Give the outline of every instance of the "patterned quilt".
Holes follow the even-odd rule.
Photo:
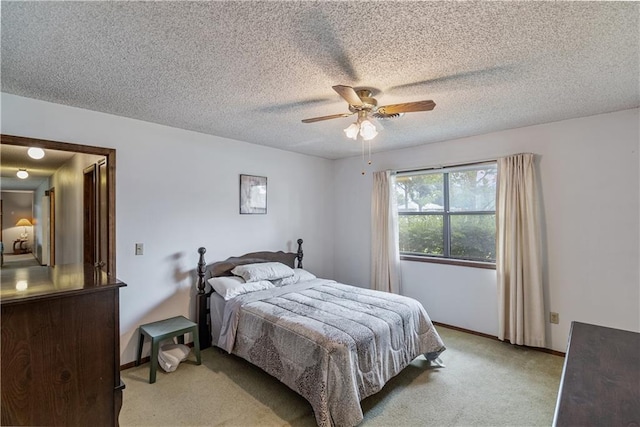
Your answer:
[[[420,302],[408,297],[346,285],[323,279],[316,279],[308,282],[241,295],[227,302],[219,343],[220,347],[245,359],[278,379],[309,401],[319,426],[356,426],[363,418],[360,401],[382,389],[385,383],[409,364],[413,359],[422,354],[430,360],[435,359],[446,348]]]

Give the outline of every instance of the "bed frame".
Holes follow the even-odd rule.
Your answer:
[[[302,239],[297,240],[298,247],[297,252],[270,252],[266,251],[249,253],[236,257],[231,257],[223,261],[215,262],[208,265],[203,257],[207,250],[203,247],[198,248],[199,258],[197,266],[197,273],[196,316],[198,325],[200,348],[204,349],[211,346],[211,332],[209,318],[209,298],[214,291],[211,289],[207,290],[207,280],[212,277],[228,276],[232,276],[231,270],[237,266],[246,264],[266,262],[280,262],[292,268],[303,268],[302,259],[303,261]]]

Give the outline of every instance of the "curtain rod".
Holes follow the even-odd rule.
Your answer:
[[[443,165],[432,166],[412,168],[408,169],[397,169],[392,172],[396,173],[407,173],[423,171],[427,170],[431,170],[442,169],[452,167],[458,167],[479,165],[491,162],[496,162],[498,158],[492,158],[470,162],[460,163],[454,163]],[[519,155],[520,154],[535,154],[533,153],[515,153],[504,157]]]

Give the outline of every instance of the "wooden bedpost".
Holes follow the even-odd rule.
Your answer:
[[[211,334],[208,323],[208,296],[205,292],[206,283],[205,279],[206,263],[204,257],[206,250],[204,247],[200,247],[197,252],[200,254],[197,269],[198,278],[197,287],[198,291],[196,297],[196,315],[198,326],[199,340],[201,349],[207,348],[211,346]]]
[[[302,247],[303,239],[298,239],[297,242],[298,243],[297,258],[298,262],[297,263],[297,268],[303,268],[303,264],[302,262],[304,253],[303,255],[303,252]]]
[[[197,286],[199,295],[205,292],[205,279],[204,281],[206,264],[204,257],[205,252],[206,254],[206,248],[201,247],[197,250],[200,255],[197,267],[198,281]]]

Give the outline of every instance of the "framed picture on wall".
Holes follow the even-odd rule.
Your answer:
[[[258,176],[240,174],[240,214],[267,214],[267,178]]]

